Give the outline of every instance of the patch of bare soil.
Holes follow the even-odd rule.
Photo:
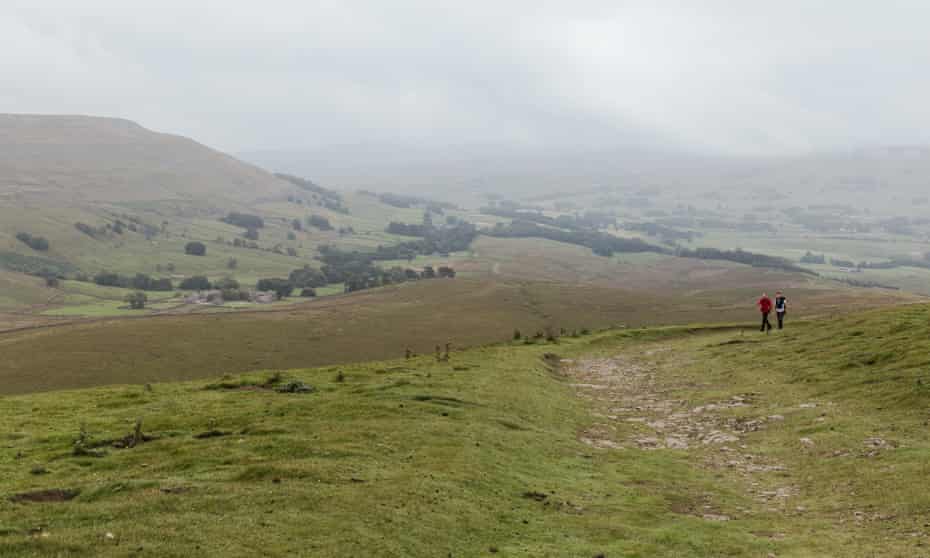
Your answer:
[[[579,396],[593,402],[595,422],[579,434],[579,439],[589,446],[603,450],[625,449],[642,451],[669,450],[688,452],[696,457],[695,462],[704,467],[741,477],[748,493],[756,501],[769,509],[786,509],[788,499],[799,494],[795,486],[773,486],[758,476],[766,473],[786,471],[784,466],[754,454],[747,443],[747,434],[766,428],[768,424],[783,420],[782,416],[752,416],[751,410],[758,393],[735,393],[727,398],[695,406],[673,395],[676,380],[671,366],[663,367],[659,362],[668,348],[661,346],[638,352],[621,354],[606,358],[596,358],[563,362],[561,371],[569,377]],[[687,513],[712,521],[726,521],[730,516],[713,511],[713,505],[706,504]],[[743,411],[736,415],[734,408]]]

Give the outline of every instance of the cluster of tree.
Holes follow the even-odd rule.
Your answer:
[[[902,267],[912,267],[930,269],[930,262],[927,258],[921,259],[917,259],[905,257],[891,257],[888,261],[880,262],[861,262],[856,266],[861,269],[892,269]]]
[[[846,260],[834,258],[830,258],[830,265],[835,267],[848,268],[853,268],[857,267],[856,263],[850,260]]]
[[[288,279],[276,278],[267,278],[265,279],[260,279],[256,286],[256,290],[264,292],[274,292],[277,298],[280,299],[286,298],[291,295],[295,287]]]
[[[193,276],[183,279],[178,287],[183,290],[193,290],[195,291],[210,290],[214,287],[206,276]]]
[[[247,241],[240,238],[236,238],[232,240],[232,245],[239,248],[260,249],[259,245],[254,241]]]
[[[313,193],[319,196],[319,205],[333,211],[345,214],[349,213],[348,208],[344,205],[342,196],[336,191],[320,186],[309,180],[289,174],[281,173],[275,173],[275,176],[292,184],[302,189]]]
[[[119,227],[121,231],[117,234],[122,234],[122,228],[125,228],[134,233],[141,233],[149,240],[155,237],[160,232],[160,228],[156,226],[147,223],[137,216],[126,214],[121,214],[120,217],[129,223],[123,223],[119,218],[115,221],[113,226],[114,232]]]
[[[197,241],[190,241],[185,246],[185,254],[189,255],[198,256],[206,256],[206,246],[204,243]]]
[[[308,179],[285,173],[273,173],[278,178],[284,180],[306,191],[312,192],[323,196],[341,200],[342,198],[340,194],[334,190],[328,189],[319,185]]]
[[[46,238],[39,236],[35,236],[26,232],[20,232],[16,234],[16,238],[34,250],[39,251],[48,251],[49,247],[49,243]]]
[[[85,223],[78,222],[73,226],[79,231],[92,238],[97,239],[98,237],[107,233],[107,227],[94,227]]]
[[[558,228],[573,230],[596,230],[617,225],[616,216],[597,212],[587,212],[583,214],[570,215],[564,214],[554,217],[548,216],[537,210],[531,211],[506,207],[501,205],[494,207],[483,207],[480,211],[485,214],[527,222],[531,222]]]
[[[615,253],[648,252],[667,253],[667,249],[645,242],[638,238],[622,238],[600,232],[588,230],[580,230],[570,231],[549,227],[542,226],[533,222],[517,220],[509,225],[499,224],[487,232],[490,236],[510,238],[541,238],[588,247],[596,254],[609,257]]]
[[[307,224],[322,231],[329,231],[334,229],[328,218],[318,215],[311,215],[306,218]]]
[[[373,255],[369,253],[349,252],[329,247],[322,247],[321,257],[325,263],[319,270],[306,266],[292,271],[286,281],[295,289],[313,289],[336,283],[344,283],[346,293],[379,286],[423,279],[444,278],[453,278],[457,275],[453,268],[446,266],[435,268],[426,265],[421,271],[397,266],[386,269],[374,265]]]
[[[385,228],[387,233],[404,236],[423,237],[426,235],[428,226],[424,224],[409,224],[398,222],[392,222]]]
[[[800,263],[809,264],[821,264],[821,265],[826,263],[826,258],[824,254],[816,255],[809,251],[807,251],[800,259]]]
[[[623,227],[629,230],[642,232],[651,237],[661,237],[665,242],[692,241],[697,234],[692,231],[683,231],[661,224],[654,222],[646,222],[642,223],[627,224]]]
[[[439,278],[453,278],[457,275],[453,268],[443,265],[437,269],[426,265],[421,272],[408,268],[404,268],[397,266],[387,269],[372,266],[366,273],[354,273],[347,276],[344,282],[346,293],[382,286],[401,283],[409,281],[425,280]]]
[[[133,217],[127,223],[118,218],[112,223],[108,223],[97,227],[81,222],[76,222],[74,225],[77,230],[90,237],[98,240],[102,237],[108,236],[109,234],[122,235],[127,231],[144,234],[147,240],[153,238],[162,230],[157,227],[142,222],[140,219]]]
[[[376,194],[376,193],[360,189],[359,193],[365,195],[376,196],[382,203],[400,208],[424,207],[433,212],[441,214],[446,210],[452,210],[457,209],[457,205],[447,202],[442,202],[418,196],[389,193]]]
[[[76,272],[77,268],[70,263],[37,256],[20,254],[15,252],[0,252],[0,268],[27,274],[43,277],[50,276],[61,277]]]
[[[714,260],[730,261],[756,267],[780,269],[786,271],[816,275],[816,273],[796,265],[783,258],[750,252],[739,249],[733,250],[724,250],[713,248],[705,248],[689,249],[679,248],[675,254],[681,257]]]
[[[117,273],[105,271],[101,271],[93,277],[93,282],[101,286],[131,288],[140,291],[169,291],[173,290],[173,285],[171,279],[167,278],[154,278],[146,274],[139,273],[134,276],[125,276]]]
[[[256,215],[237,212],[231,212],[226,216],[220,220],[231,225],[247,229],[258,229],[264,227],[264,221],[262,217]]]

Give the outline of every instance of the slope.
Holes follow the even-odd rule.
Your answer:
[[[452,353],[448,363],[426,358],[274,373],[270,371],[195,383],[116,387],[5,398],[0,417],[9,426],[0,463],[0,552],[5,556],[117,556],[128,552],[170,556],[312,555],[317,556],[599,556],[916,556],[926,550],[929,495],[922,490],[930,449],[926,428],[926,340],[930,307],[916,306],[856,315],[833,322],[806,322],[778,336],[744,336],[734,329],[668,328],[603,332],[550,344],[508,344]]]
[[[130,201],[176,199],[183,200],[221,200],[248,203],[265,196],[280,194],[288,189],[284,183],[265,171],[213,150],[187,138],[150,131],[133,122],[121,119],[82,116],[28,115],[0,114],[0,199],[15,200],[22,199],[39,200],[43,203],[89,201],[113,203]]]
[[[416,282],[327,298],[278,310],[113,319],[0,333],[0,395],[111,384],[185,380],[261,368],[291,368],[383,359],[402,355],[408,347],[421,354],[431,354],[436,346],[451,342],[459,348],[511,339],[515,329],[530,337],[551,328],[553,332],[600,328],[614,325],[631,327],[702,322],[732,322],[756,318],[751,296],[745,302],[729,294],[686,297],[667,293],[659,294],[617,288],[553,283],[459,279]],[[854,299],[856,309],[896,302],[882,293],[808,289],[791,292],[799,316],[843,312]]]

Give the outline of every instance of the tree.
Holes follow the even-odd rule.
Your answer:
[[[326,276],[320,271],[310,267],[309,265],[305,265],[303,268],[294,270],[289,274],[288,281],[297,288],[320,287],[327,285],[329,281]]]
[[[316,297],[316,293],[315,289],[307,287],[308,288],[303,288],[300,293],[301,298],[302,297]]]
[[[133,309],[139,310],[140,309],[144,309],[147,302],[147,296],[144,292],[140,291],[136,291],[131,293],[126,296],[125,300],[130,306]]]
[[[437,271],[440,278],[455,278],[456,274],[455,270],[448,266],[440,266]]]
[[[322,231],[326,231],[333,230],[333,227],[328,219],[325,217],[317,215],[312,215],[307,218],[308,225],[312,226]]]
[[[240,287],[240,283],[233,278],[229,276],[222,278],[212,284],[212,288],[222,290],[230,290],[234,289],[238,290]]]
[[[156,291],[173,291],[173,284],[170,278],[161,278],[159,279],[153,279],[150,285],[149,290]]]
[[[198,256],[206,256],[206,246],[201,242],[194,241],[188,242],[185,246],[185,254],[189,255]]]
[[[229,258],[227,261],[226,265],[227,269],[233,270],[237,268],[238,266],[238,260],[235,258]]]
[[[220,220],[229,224],[243,228],[252,229],[264,228],[264,221],[260,216],[236,212],[230,212],[226,217]]]
[[[292,227],[295,231],[302,231],[303,229],[303,225],[300,219],[294,218],[291,223]]]
[[[207,290],[211,289],[211,283],[205,276],[193,276],[184,279],[179,285],[182,290]]]
[[[111,272],[101,271],[94,276],[94,283],[101,286],[123,286],[125,279],[118,274]]]
[[[250,240],[255,241],[259,240],[259,231],[255,228],[248,228],[243,235],[246,239]]]
[[[131,287],[140,291],[150,290],[152,283],[152,278],[146,274],[138,273],[131,279],[130,284]]]
[[[293,291],[294,287],[287,279],[279,278],[266,278],[258,281],[256,288],[259,291],[273,291],[279,299],[287,298]]]

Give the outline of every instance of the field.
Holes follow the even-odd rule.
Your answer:
[[[754,292],[717,292],[703,296],[681,296],[561,283],[457,279],[425,281],[318,299],[305,303],[263,310],[205,314],[141,316],[137,318],[105,319],[0,334],[0,395],[111,384],[185,380],[259,368],[290,368],[384,359],[402,355],[408,347],[421,354],[431,354],[436,346],[450,342],[461,348],[511,339],[515,328],[528,336],[549,328],[553,330],[711,322],[741,322],[755,328]],[[881,291],[808,287],[792,291],[794,316],[828,315],[910,300]]]
[[[192,382],[110,387],[3,398],[0,419],[7,425],[0,465],[0,552],[3,556],[248,555],[379,556],[916,556],[927,548],[928,493],[922,489],[930,446],[925,424],[928,399],[925,340],[930,308],[915,306],[863,313],[832,321],[793,321],[789,330],[767,336],[730,327],[674,327],[614,330],[548,343],[509,342],[450,354],[449,363],[431,357],[284,371],[258,363],[255,372]],[[313,393],[279,393],[294,381],[314,386]],[[139,437],[128,436],[140,420]]]

